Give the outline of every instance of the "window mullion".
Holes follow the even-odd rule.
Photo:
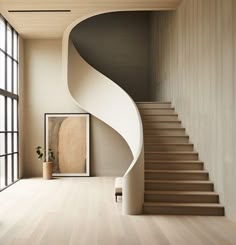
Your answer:
[[[12,100],[11,108],[12,118],[11,116],[12,122],[11,121],[12,132],[14,129],[14,110],[13,105],[14,107],[13,98]],[[12,166],[11,171],[12,169],[11,177],[12,183],[14,180],[14,158],[12,154],[12,158],[11,162]],[[14,152],[14,133],[11,133],[11,137],[12,141],[11,139],[11,144],[12,152]]]
[[[20,175],[19,170],[19,163],[20,159],[19,158],[19,150],[20,152],[19,139],[20,135],[19,134],[19,102],[17,99],[17,127],[16,129],[18,133],[17,134],[17,153],[18,151],[17,158],[17,178],[18,180]],[[18,77],[17,80],[18,87],[19,89],[19,85],[18,81],[19,83]],[[18,92],[19,94],[19,90],[18,88]],[[16,42],[19,43],[19,42],[20,41]],[[18,65],[17,68],[18,70]],[[17,57],[19,57],[18,55]],[[17,37],[18,39],[18,36]]]
[[[5,97],[5,149],[6,155],[8,151],[8,146],[7,142],[8,144],[8,139],[7,135],[6,131],[7,133],[7,97]],[[7,172],[7,164],[8,158],[7,160],[7,155],[5,157],[5,186],[7,186],[7,175],[8,177]]]
[[[7,90],[7,55],[5,55],[5,90]],[[7,186],[8,182],[7,173],[8,175],[7,170],[7,162],[8,160],[6,155],[5,157],[5,186]],[[7,97],[5,97],[5,131],[7,131]],[[5,19],[5,51],[7,51],[7,23]],[[8,140],[7,137],[7,133],[5,133],[5,151],[7,154],[8,148],[7,144]]]
[[[15,100],[11,99],[11,129],[13,132],[14,128],[14,107],[13,109],[14,103],[14,101]],[[11,85],[12,91],[10,92],[14,93],[14,62],[12,58],[11,62],[12,66],[11,73]],[[11,182],[15,181],[14,180],[14,158],[12,154],[11,159]],[[14,34],[12,26],[11,28],[11,44],[12,42],[11,49],[12,49],[11,52],[13,58],[14,56]],[[11,133],[11,145],[12,153],[14,150],[14,133]]]

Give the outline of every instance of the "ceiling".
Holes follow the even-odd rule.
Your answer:
[[[67,26],[79,18],[97,13],[121,10],[175,10],[182,0],[0,0],[0,12],[11,24],[19,33],[24,38],[61,38]],[[69,12],[7,12],[11,10],[72,10]]]

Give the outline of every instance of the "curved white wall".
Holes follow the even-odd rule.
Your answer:
[[[124,213],[133,214],[141,213],[142,211],[144,186],[143,151],[143,135],[142,124],[139,113],[135,103],[133,101],[121,88],[106,77],[97,71],[84,61],[75,48],[72,42],[69,42],[68,63],[68,87],[72,97],[76,100],[80,107],[89,112],[106,123],[114,129],[125,139],[129,146],[133,155],[133,161],[130,167],[124,176],[123,211]]]
[[[79,106],[105,122],[119,133],[127,142],[131,150],[133,157],[133,161],[125,174],[123,180],[123,207],[122,205],[123,214],[138,214],[142,213],[144,197],[144,161],[143,134],[142,123],[139,112],[134,102],[127,93],[109,79],[94,69],[86,62],[82,58],[76,51],[69,39],[70,33],[75,25],[88,18],[102,13],[106,13],[118,11],[156,10],[170,9],[174,10],[180,2],[180,0],[173,0],[169,1],[158,1],[156,5],[151,2],[139,2],[129,3],[124,7],[114,4],[113,9],[108,8],[102,11],[96,10],[92,11],[92,6],[90,14],[84,16],[77,20],[69,26],[64,33],[63,38],[63,48],[62,53],[63,71],[64,79],[68,87],[70,93]]]
[[[138,214],[142,213],[143,200],[144,196],[144,167],[143,144],[143,135],[142,122],[136,105],[127,93],[109,79],[93,68],[86,62],[82,58],[74,47],[73,43],[69,41],[69,35],[70,31],[67,31],[64,36],[63,43],[63,59],[65,80],[68,85],[69,92],[79,106],[106,123],[119,133],[127,142],[131,150],[133,156],[133,160],[123,179],[123,214]]]
[[[116,84],[86,63],[78,53],[72,42],[69,42],[68,65],[68,84],[69,90],[74,99],[78,102],[81,107],[95,116],[101,119],[121,134],[125,139],[129,145],[134,156],[139,153],[140,144],[141,124],[138,123],[140,118],[139,113],[133,100]]]

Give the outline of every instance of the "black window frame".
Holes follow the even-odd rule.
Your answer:
[[[2,140],[4,137],[4,152],[0,152],[0,192],[5,189],[14,183],[19,180],[19,35],[15,29],[10,25],[4,17],[0,13],[0,17],[4,24],[5,32],[5,38],[4,36],[5,46],[3,50],[0,46],[0,52],[4,60],[5,65],[4,66],[5,71],[0,71],[0,72],[4,72],[5,88],[0,88],[0,95],[4,101],[3,105],[5,106],[4,111],[4,128],[0,132],[0,136],[3,135]],[[10,29],[11,37],[11,50],[9,53],[8,46],[9,46],[8,39],[8,29]],[[8,62],[10,62],[11,70],[9,75],[8,68]],[[8,76],[10,76],[10,87],[9,85]],[[10,114],[10,123],[8,117]],[[10,129],[7,128],[10,124]],[[4,176],[2,180],[1,181],[2,176]],[[0,144],[2,143],[0,140]],[[4,172],[3,170],[4,165]]]

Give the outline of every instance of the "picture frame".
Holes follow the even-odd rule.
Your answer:
[[[55,177],[90,176],[90,113],[44,113],[44,128],[45,142],[44,142],[46,151],[51,148],[54,153],[55,158],[53,162],[53,176]]]

